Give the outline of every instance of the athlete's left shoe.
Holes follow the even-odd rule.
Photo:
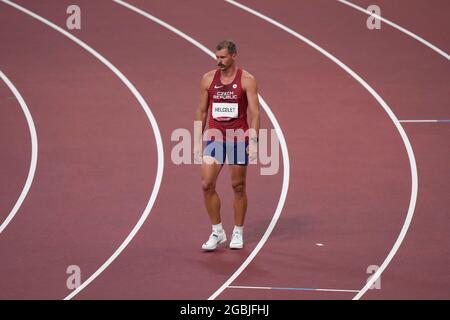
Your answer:
[[[212,251],[216,249],[219,244],[224,243],[227,239],[225,232],[226,231],[217,232],[213,231],[210,236],[207,242],[202,245],[202,249],[206,251]]]
[[[229,247],[232,249],[242,249],[244,245],[243,234],[243,232],[241,231],[234,231],[232,235],[232,238],[230,242]]]

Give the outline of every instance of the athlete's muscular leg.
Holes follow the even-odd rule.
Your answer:
[[[212,161],[211,157],[204,157],[204,160],[202,164],[202,186],[204,197],[205,205],[212,224],[214,225],[221,222],[220,211],[221,204],[220,199],[216,191],[216,183],[217,179],[222,167],[223,166]]]
[[[230,165],[231,173],[231,178],[232,186],[234,194],[234,218],[236,226],[243,226],[247,209],[246,181],[247,167],[238,165]]]

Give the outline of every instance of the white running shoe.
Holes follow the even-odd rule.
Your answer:
[[[232,249],[242,249],[244,244],[243,237],[243,232],[235,231],[234,230],[229,246]]]
[[[202,245],[202,249],[208,251],[212,251],[216,249],[218,245],[226,241],[227,240],[225,232],[223,230],[223,232],[216,233],[218,232],[212,232],[207,242]]]

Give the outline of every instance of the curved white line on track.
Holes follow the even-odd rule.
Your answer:
[[[248,266],[265,244],[273,230],[280,216],[287,196],[289,181],[290,168],[287,144],[280,126],[277,120],[269,107],[262,97],[258,95],[260,100],[260,103],[270,119],[278,136],[280,142],[283,158],[283,164],[284,168],[283,177],[283,183],[280,198],[275,212],[269,225],[261,239],[255,248],[243,263],[227,281],[215,292],[207,300],[213,300],[225,290],[244,270]],[[112,1],[129,9],[168,29],[200,49],[209,56],[214,59],[216,59],[215,54],[203,45],[186,34],[163,21],[136,7],[120,0],[112,0]]]
[[[418,187],[418,176],[415,158],[413,150],[407,135],[398,119],[388,105],[376,91],[364,80],[350,68],[337,58],[310,40],[284,25],[250,8],[232,0],[224,0],[227,2],[262,19],[271,24],[279,28],[312,47],[324,55],[335,63],[344,70],[363,86],[377,101],[383,108],[392,120],[400,134],[406,149],[410,163],[411,175],[411,196],[406,218],[404,224],[396,241],[393,247],[378,270],[374,274],[372,278],[366,284],[353,299],[356,300],[360,299],[377,280],[396,254],[404,239],[411,223],[413,217],[417,199]]]
[[[20,208],[26,197],[32,184],[36,170],[38,157],[38,142],[36,130],[33,119],[29,110],[26,103],[20,93],[14,85],[2,71],[0,71],[0,77],[7,85],[12,92],[18,101],[22,109],[26,119],[29,129],[31,140],[31,159],[30,166],[27,178],[25,184],[21,193],[18,199],[13,208],[7,217],[4,221],[0,226],[0,234],[4,231],[11,221],[15,216]]]
[[[374,17],[380,20],[394,28],[404,33],[409,36],[425,45],[448,60],[450,60],[450,56],[444,51],[421,37],[402,27],[389,20],[367,10],[346,0],[336,0],[339,2],[355,9],[366,14]]]
[[[160,132],[155,118],[145,100],[131,82],[109,61],[99,53],[82,41],[65,30],[46,19],[25,8],[18,5],[8,0],[0,0],[5,3],[43,23],[73,41],[91,54],[99,60],[113,72],[128,88],[137,100],[145,112],[152,127],[156,139],[158,158],[158,162],[157,173],[154,186],[146,207],[139,220],[130,233],[118,248],[102,266],[76,289],[63,300],[69,300],[76,296],[81,291],[94,280],[116,259],[132,240],[148,217],[155,201],[161,184],[163,172],[164,161],[163,146]]]

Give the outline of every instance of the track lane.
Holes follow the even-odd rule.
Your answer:
[[[0,99],[1,103],[0,112],[0,146],[2,151],[0,154],[0,161],[1,165],[0,170],[0,225],[4,225],[8,216],[10,216],[11,212],[19,198],[24,186],[30,166],[31,152],[31,141],[27,122],[19,102],[5,82],[0,81]]]
[[[430,49],[391,27],[386,26],[380,30],[369,30],[366,26],[366,19],[360,12],[350,8],[336,1],[304,1],[297,4],[298,8],[289,10],[292,4],[288,1],[283,0],[276,5],[271,5],[270,1],[261,1],[254,7],[270,13],[271,17],[287,25],[296,30],[302,30],[302,34],[309,38],[313,38],[316,43],[344,61],[363,78],[368,80],[369,84],[382,95],[399,119],[449,119],[449,111],[445,98],[449,98],[448,85],[450,78],[450,63]],[[243,1],[244,4],[252,5],[253,1]],[[336,18],[336,23],[331,23],[333,14]],[[316,27],[319,20],[322,27]],[[414,88],[413,95],[410,88]]]
[[[449,96],[445,88],[449,75],[448,63],[429,49],[412,40],[406,41],[405,36],[396,30],[389,28],[383,28],[381,33],[368,31],[364,24],[358,23],[354,16],[339,9],[336,4],[330,3],[328,7],[305,2],[298,12],[303,13],[292,17],[293,9],[286,11],[284,15],[280,11],[290,8],[288,3],[280,3],[275,7],[258,2],[268,12],[276,12],[279,18],[290,26],[303,27],[313,37],[317,36],[323,45],[328,46],[353,68],[363,75],[390,104],[396,113],[400,114],[409,119],[417,117],[419,112],[429,119],[429,115],[439,115],[446,119],[448,110],[445,106]],[[397,291],[391,285],[390,297],[400,296],[400,292],[406,296],[441,296],[442,292],[449,285],[444,285],[443,289],[432,290],[430,284],[425,288],[418,284],[425,280],[419,278],[415,290],[411,292],[412,284],[406,282],[406,277],[400,276],[399,268],[395,275],[400,277],[394,279],[397,286]],[[392,263],[395,267],[396,259],[415,261],[417,270],[428,268],[427,261],[431,260],[431,255],[420,264],[419,259],[414,259],[414,249],[424,246],[417,242],[409,242],[408,239],[413,236],[408,235]],[[339,17],[338,21],[345,21],[345,24],[337,24],[331,25],[324,23],[322,30],[318,29],[314,32],[309,17],[318,17],[321,12],[332,12]],[[438,270],[445,265],[445,260],[437,250],[434,257],[435,261],[439,261],[433,270]],[[383,297],[384,291],[378,292],[369,290],[370,298]],[[436,150],[436,156],[448,157],[444,150]],[[410,271],[411,278],[417,278],[418,274],[413,272],[414,268],[405,268]],[[439,278],[447,279],[445,275],[434,276],[430,282],[434,282]],[[438,234],[437,238],[446,240],[445,234]],[[389,279],[390,275],[389,270],[391,266],[383,276]],[[391,80],[393,76],[398,80],[394,84]],[[419,166],[419,176],[424,175]],[[436,216],[431,211],[429,216]],[[423,232],[430,232],[425,227]],[[436,166],[442,166],[437,161]],[[404,281],[404,288],[400,285]],[[346,44],[346,47],[338,44]],[[430,196],[424,195],[426,199]],[[389,44],[389,50],[386,49]]]
[[[376,4],[380,7],[382,16],[417,34],[438,47],[448,54],[450,51],[450,35],[442,30],[450,30],[450,24],[448,20],[448,11],[450,7],[449,2],[445,0],[434,0],[430,1],[418,0],[398,0],[394,2],[387,0],[379,0]],[[351,0],[351,2],[361,7],[366,8],[374,3],[369,0]]]
[[[176,21],[175,26],[202,42],[214,44],[220,38],[232,38],[237,41],[245,66],[259,78],[261,92],[271,106],[279,106],[276,110],[281,126],[285,129],[291,156],[298,164],[292,168],[290,192],[282,218],[266,248],[260,254],[235,284],[253,286],[351,288],[359,287],[367,279],[366,268],[379,257],[380,262],[386,255],[386,248],[391,248],[402,225],[405,212],[398,207],[408,208],[410,184],[407,159],[401,141],[393,125],[378,106],[349,78],[344,76],[337,69],[311,49],[293,42],[291,37],[265,25],[256,19],[232,9],[220,1],[208,3],[208,9],[216,14],[204,17],[194,7],[202,2],[186,5],[178,4],[178,11],[172,12],[166,8],[170,3],[163,5],[141,1],[132,1],[136,6],[141,7],[168,21]],[[368,214],[365,206],[370,202],[371,212],[381,210],[379,202],[392,198],[392,191],[400,197],[401,206],[391,202],[385,209],[390,215],[381,219],[375,214]],[[315,244],[320,237],[332,247],[317,252]],[[233,298],[230,289],[218,298]],[[351,234],[358,235],[358,244],[352,244]],[[390,191],[385,189],[386,179],[390,182]],[[271,283],[254,283],[258,278]],[[350,152],[352,157],[337,157]],[[339,277],[329,277],[339,271]],[[294,110],[301,106],[303,113]],[[356,129],[360,133],[360,137],[354,135]],[[313,265],[321,265],[320,269],[314,269]],[[351,130],[345,125],[351,122]],[[297,121],[292,125],[293,115]],[[378,233],[383,229],[383,237]],[[295,265],[295,261],[300,261],[300,265]],[[380,159],[381,149],[384,157]],[[203,21],[195,24],[191,21]],[[371,251],[370,257],[365,251]],[[302,94],[299,98],[299,88]]]
[[[175,166],[167,156],[165,166],[165,176],[158,199],[153,210],[151,223],[144,225],[141,231],[120,258],[75,298],[81,299],[102,298],[190,298],[205,299],[225,281],[242,263],[258,242],[270,222],[280,196],[281,175],[260,177],[258,168],[250,168],[249,176],[255,176],[248,187],[254,190],[256,185],[265,185],[258,191],[273,195],[250,206],[253,214],[249,215],[248,222],[259,227],[247,232],[247,248],[235,253],[225,249],[210,255],[203,253],[199,248],[211,230],[202,202],[199,166]],[[89,12],[90,24],[79,36],[110,58],[130,77],[144,96],[151,96],[155,109],[155,116],[161,120],[159,124],[168,155],[173,144],[170,140],[172,130],[179,128],[192,129],[194,111],[198,101],[198,85],[202,73],[215,67],[214,63],[200,51],[170,32],[144,19],[137,19],[135,14],[109,2],[98,2],[87,1],[78,3],[84,12]],[[229,171],[225,169],[218,187],[223,198],[224,222],[227,231],[231,232],[232,211],[231,192],[229,185]],[[67,3],[59,2],[60,7],[33,4],[33,9],[54,20]],[[262,127],[270,128],[270,120],[263,114]],[[112,37],[105,37],[117,25],[117,21],[123,21]],[[186,77],[191,80],[179,81],[180,77]],[[258,197],[253,193],[249,192],[249,197]]]
[[[9,49],[2,57],[8,71],[15,76],[25,95],[32,101],[36,124],[41,128],[40,162],[33,187],[23,208],[23,214],[16,217],[0,245],[2,284],[2,298],[25,298],[53,299],[62,298],[68,293],[66,268],[70,265],[80,265],[83,277],[93,272],[106,260],[132,229],[143,210],[153,187],[157,161],[154,136],[143,111],[128,90],[111,73],[107,68],[77,46],[44,25],[1,3],[2,26],[13,31],[2,35],[2,43],[7,43]],[[22,28],[13,28],[19,20]]]
[[[19,103],[27,123],[29,133],[31,142],[31,156],[27,178],[26,179],[22,190],[17,200],[9,213],[4,221],[0,225],[0,234],[3,233],[6,228],[14,218],[19,210],[27,195],[31,187],[34,177],[36,169],[38,157],[38,140],[36,130],[33,119],[30,112],[28,107],[24,99],[18,90],[8,77],[0,70],[0,77],[6,84],[14,95],[15,98]]]
[[[307,38],[286,26],[261,13],[232,0],[225,1],[247,12],[252,14],[277,27],[312,47],[319,52],[335,63],[366,89],[374,98],[389,116],[390,119],[396,128],[403,141],[409,160],[411,172],[411,197],[404,223],[397,239],[389,253],[381,265],[377,269],[371,278],[355,296],[355,300],[360,299],[373,285],[381,276],[382,273],[387,267],[399,249],[407,233],[414,214],[417,197],[418,187],[418,179],[417,168],[413,150],[408,138],[402,126],[390,107],[376,91],[363,79],[343,62]]]
[[[269,145],[272,138],[277,139],[281,152],[283,167],[283,180],[280,198],[275,211],[269,225],[261,239],[247,258],[236,271],[232,273],[228,279],[207,299],[210,300],[214,300],[218,296],[239,276],[258,254],[269,238],[280,217],[285,201],[288,192],[289,182],[290,163],[289,159],[288,150],[283,132],[274,114],[263,98],[258,93],[259,102],[263,111],[267,114],[274,128],[275,133],[269,136],[268,143]],[[214,52],[203,45],[188,35],[150,14],[126,2],[119,0],[114,0],[114,2],[137,13],[153,22],[158,24],[173,32],[199,49],[215,60],[216,58]],[[276,150],[277,154],[280,150]],[[279,162],[276,166],[280,166]]]
[[[449,298],[450,278],[447,270],[450,263],[450,251],[447,245],[450,241],[450,221],[447,208],[450,204],[450,200],[447,195],[450,185],[450,174],[448,168],[448,159],[450,159],[450,148],[446,147],[450,138],[450,126],[446,124],[405,124],[404,127],[414,146],[420,177],[420,188],[414,218],[407,236],[398,254],[384,274],[381,284],[381,296],[369,290],[364,299],[384,299],[445,300]]]

